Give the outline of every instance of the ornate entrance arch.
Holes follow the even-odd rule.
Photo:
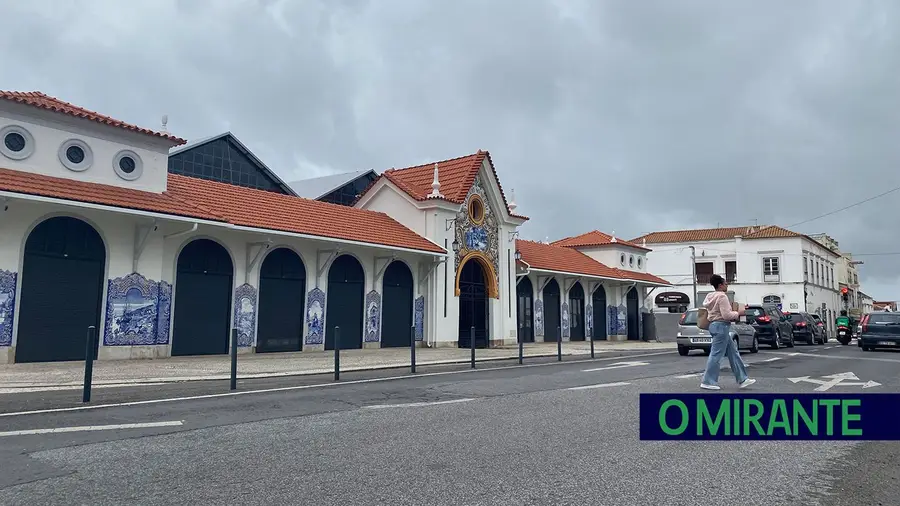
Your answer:
[[[489,298],[499,299],[499,289],[497,285],[497,275],[492,263],[486,255],[480,252],[472,251],[462,258],[457,268],[455,283],[455,295],[460,297],[460,280],[465,264],[470,261],[474,261],[478,263],[483,270],[485,279],[484,281],[487,294]]]

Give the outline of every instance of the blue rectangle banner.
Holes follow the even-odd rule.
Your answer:
[[[681,394],[641,393],[640,398],[640,440],[825,440],[900,441],[900,393],[860,394],[781,394],[775,393],[745,394]]]

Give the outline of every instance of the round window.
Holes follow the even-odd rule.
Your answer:
[[[113,160],[113,167],[118,176],[123,179],[130,181],[138,179],[142,173],[142,162],[140,157],[134,152],[130,150],[124,150],[117,153]]]
[[[470,199],[468,211],[470,220],[475,224],[479,224],[483,222],[485,213],[484,203],[480,197],[474,194]]]
[[[30,133],[22,127],[15,125],[8,125],[0,130],[0,151],[5,156],[13,160],[23,160],[29,157],[34,151],[34,140]]]
[[[621,254],[620,258],[620,262],[623,267],[626,263],[626,256],[625,254]]]
[[[635,260],[634,256],[630,256],[629,259],[629,265],[633,267],[635,262]]]
[[[642,257],[639,257],[637,261],[638,268],[641,268],[642,266]]]
[[[89,146],[81,140],[75,139],[70,139],[62,144],[59,151],[59,158],[62,164],[71,170],[80,172],[86,170],[92,165],[93,159],[93,155]]]

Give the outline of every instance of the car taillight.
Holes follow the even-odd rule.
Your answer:
[[[800,327],[805,327],[806,325],[806,323],[804,322],[801,322],[797,323],[797,326]]]
[[[819,326],[823,326],[823,322],[817,322],[818,327]]]
[[[757,321],[763,323],[767,323],[771,322],[771,318],[768,316],[762,316],[757,318]]]
[[[863,332],[867,332],[867,326],[869,318],[869,315],[865,315],[861,323],[861,331]]]

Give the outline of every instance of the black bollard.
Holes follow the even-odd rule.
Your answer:
[[[591,358],[594,359],[595,357],[595,348],[594,337],[592,334],[590,337],[590,350]]]
[[[236,390],[237,384],[237,361],[238,339],[238,329],[232,329],[231,338],[231,346],[230,353],[231,365],[230,386],[230,390]]]
[[[561,327],[557,326],[558,332],[557,339],[558,351],[558,361],[562,361],[562,342]]]
[[[476,368],[475,361],[476,361],[475,346],[475,327],[471,325],[470,330],[470,337],[471,359],[471,368],[474,369]]]
[[[335,325],[334,332],[334,380],[339,382],[340,376],[340,336],[340,327]]]
[[[85,349],[85,365],[84,374],[83,397],[83,402],[86,403],[90,402],[91,396],[92,374],[94,355],[94,339],[95,326],[89,326],[87,330]]]
[[[416,329],[415,325],[412,325],[410,333],[410,342],[411,364],[411,373],[416,373],[416,339],[415,333]]]
[[[523,365],[523,354],[524,340],[522,334],[522,326],[520,322],[518,330],[518,361],[519,365]]]

